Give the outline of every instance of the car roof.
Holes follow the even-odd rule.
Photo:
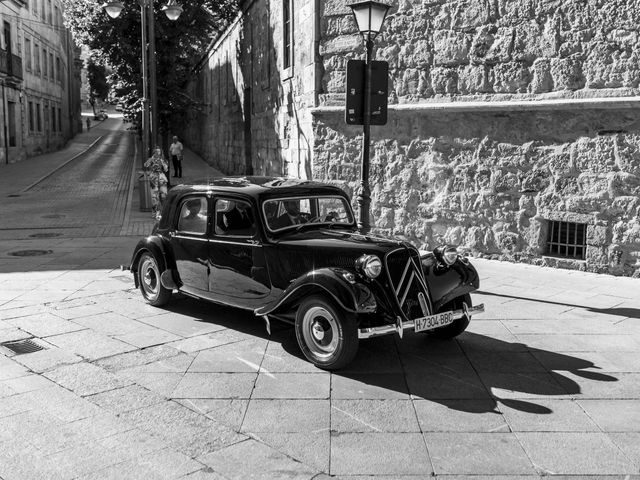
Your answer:
[[[325,194],[346,196],[345,192],[337,186],[319,182],[301,179],[265,176],[229,176],[227,177],[218,177],[194,183],[177,185],[171,189],[171,193],[180,196],[184,194],[211,191],[229,193],[238,193],[253,197],[258,200],[266,198],[281,197],[291,195]]]

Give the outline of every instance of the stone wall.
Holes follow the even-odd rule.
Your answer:
[[[382,33],[376,41],[376,59],[389,61],[391,73],[390,88],[392,102],[413,102],[441,97],[458,96],[485,98],[511,98],[551,92],[581,96],[590,96],[592,89],[623,89],[625,94],[636,90],[640,81],[640,53],[638,49],[640,12],[640,0],[439,0],[427,2],[420,0],[398,0],[385,22]],[[341,104],[344,87],[344,67],[346,58],[362,58],[362,46],[348,7],[340,0],[324,1],[321,51],[325,68],[322,99],[325,104]],[[618,95],[620,92],[607,91],[606,95]]]
[[[212,48],[205,59],[191,94],[204,103],[204,109],[193,113],[188,127],[183,134],[188,145],[201,154],[211,165],[227,174],[287,175],[306,178],[310,175],[312,147],[310,107],[315,103],[315,84],[314,13],[312,0],[295,1],[293,13],[294,44],[293,55],[293,67],[285,71],[283,64],[282,2],[243,1],[243,12],[236,21]]]
[[[635,96],[640,78],[639,58],[640,0],[471,0],[445,1],[399,0],[386,22],[382,35],[377,39],[375,58],[390,62],[390,109],[388,126],[372,128],[372,213],[377,231],[405,236],[416,243],[432,247],[446,241],[479,255],[628,275],[640,275],[640,103],[605,104],[597,98]],[[337,181],[353,194],[359,178],[360,128],[345,126],[342,113],[325,107],[343,105],[346,59],[362,58],[363,50],[349,10],[341,0],[324,1],[320,51],[323,66],[322,89],[314,125],[314,178]],[[546,257],[549,219],[587,224],[586,255],[584,262]],[[446,106],[471,101],[481,103],[460,110]],[[522,107],[525,101],[537,102],[547,107]],[[512,101],[498,108],[489,108],[494,101]],[[434,101],[442,104],[440,109],[429,108]]]

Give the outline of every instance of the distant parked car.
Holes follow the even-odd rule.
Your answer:
[[[99,120],[97,121],[105,120],[108,118],[108,114],[107,114],[106,110],[99,110],[94,117],[94,120]]]
[[[346,366],[355,357],[360,339],[396,333],[401,337],[406,329],[447,339],[459,335],[466,329],[473,314],[484,311],[484,305],[473,307],[469,294],[479,288],[479,277],[474,267],[451,246],[441,246],[430,252],[421,252],[406,241],[359,233],[349,197],[338,187],[310,181],[267,177],[231,177],[216,179],[207,184],[179,185],[170,190],[161,215],[151,235],[140,241],[135,248],[130,266],[135,283],[148,303],[157,307],[168,303],[174,290],[219,304],[249,310],[263,319],[269,333],[271,320],[279,320],[293,325],[301,351],[309,361],[321,368],[332,370]]]
[[[118,112],[122,112],[123,110],[123,108],[121,104],[117,104],[115,107],[115,111]]]

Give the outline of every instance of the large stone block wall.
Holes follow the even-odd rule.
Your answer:
[[[422,0],[397,0],[384,25],[383,31],[376,40],[375,59],[388,61],[390,66],[390,101],[402,103],[451,96],[474,96],[480,98],[510,98],[557,92],[567,95],[590,96],[593,89],[621,89],[626,94],[637,91],[640,80],[640,53],[639,47],[640,0],[438,0],[426,2]],[[323,3],[323,32],[320,52],[323,56],[324,69],[322,101],[326,104],[340,105],[343,99],[345,61],[350,58],[362,58],[363,50],[350,10],[342,0],[328,0]],[[608,96],[620,93],[607,91]]]
[[[447,242],[480,256],[628,275],[640,274],[640,111],[585,110],[570,112],[507,112],[496,115],[479,112],[405,114],[392,112],[387,127],[373,127],[371,157],[372,217],[375,231],[404,237],[418,245],[430,248]],[[361,146],[357,127],[346,128],[340,115],[320,115],[315,126],[316,147],[313,177],[337,182],[353,195],[357,193]],[[547,231],[550,219],[587,224],[586,258],[584,262],[547,257]]]
[[[375,57],[390,63],[390,109],[388,126],[372,128],[372,213],[377,231],[402,236],[429,248],[446,241],[479,255],[618,274],[640,275],[640,108],[604,108],[595,100],[585,109],[552,101],[637,96],[640,73],[638,34],[640,30],[640,0],[467,0],[445,1],[399,0],[391,11],[381,35],[376,41]],[[362,45],[346,2],[330,0],[323,2],[322,35],[319,49],[323,66],[320,105],[314,123],[314,178],[333,180],[355,195],[360,173],[361,128],[345,126],[341,113],[321,108],[344,104],[345,60],[363,57]],[[547,257],[547,228],[551,219],[587,224],[586,260],[580,262]],[[429,110],[428,103],[478,101],[488,105],[495,101],[546,101],[548,109],[480,108]]]

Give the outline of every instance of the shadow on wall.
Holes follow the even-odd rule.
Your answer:
[[[194,97],[202,101],[203,109],[192,112],[188,126],[183,133],[188,145],[215,168],[227,174],[281,175],[286,173],[282,153],[289,145],[280,133],[288,127],[281,124],[282,118],[279,114],[279,108],[286,100],[280,78],[278,52],[279,40],[275,39],[269,9],[264,1],[254,2],[241,21],[234,26],[223,41],[209,54],[192,86]]]

